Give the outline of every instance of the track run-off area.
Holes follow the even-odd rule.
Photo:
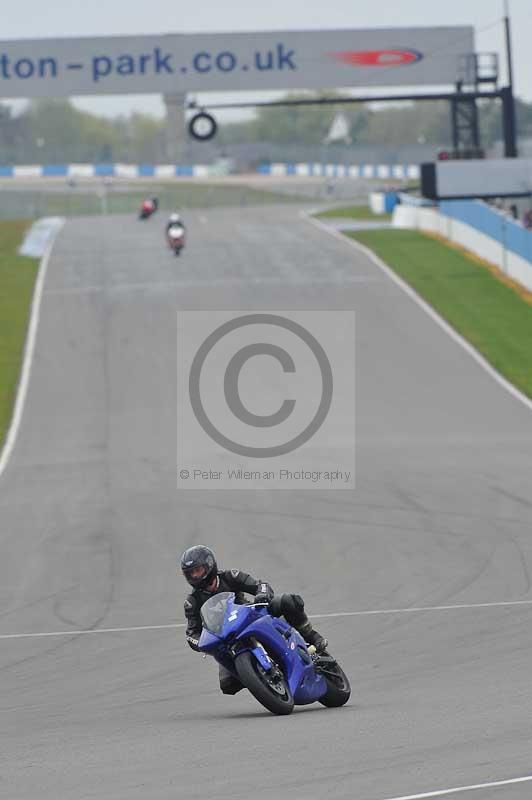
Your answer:
[[[532,635],[532,411],[501,384],[362,251],[308,222],[294,203],[256,208],[210,208],[186,213],[189,246],[179,260],[164,246],[162,214],[143,225],[132,216],[71,218],[58,236],[47,266],[26,398],[14,446],[0,479],[0,797],[10,800],[168,800],[181,797],[244,800],[259,791],[275,798],[349,800],[414,800],[436,797],[524,800],[532,794],[530,746]],[[243,311],[356,310],[356,491],[176,490],[176,311],[193,309]],[[290,717],[271,717],[246,691],[230,698],[219,693],[216,664],[192,652],[184,643],[182,609],[185,586],[176,569],[179,552],[197,540],[213,546],[223,568],[239,567],[271,582],[276,591],[298,591],[352,682],[352,698],[345,708],[298,707]]]

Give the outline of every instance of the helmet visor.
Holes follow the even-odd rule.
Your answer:
[[[184,570],[186,576],[194,581],[199,581],[206,577],[208,573],[208,567],[205,565],[196,565]]]

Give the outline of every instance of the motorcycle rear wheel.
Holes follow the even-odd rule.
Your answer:
[[[263,669],[251,652],[247,651],[237,655],[234,664],[240,681],[262,705],[272,713],[278,715],[287,715],[291,713],[294,707],[294,699],[283,675],[279,667],[274,667],[273,674]]]

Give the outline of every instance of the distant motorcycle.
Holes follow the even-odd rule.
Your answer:
[[[175,224],[168,228],[166,235],[169,247],[173,250],[176,256],[179,256],[185,245],[185,230],[183,226],[179,224]]]
[[[142,202],[139,213],[139,219],[144,220],[148,219],[154,214],[157,209],[157,204],[151,199],[147,199]]]
[[[271,616],[264,604],[247,605],[235,603],[235,593],[225,592],[215,595],[204,603],[201,609],[203,628],[198,647],[203,653],[211,655],[237,678],[266,709],[277,715],[291,714],[294,704],[303,705],[317,701],[327,707],[338,707],[347,703],[351,692],[349,680],[336,660],[328,653],[317,653],[315,647],[308,647],[302,636],[283,619]]]

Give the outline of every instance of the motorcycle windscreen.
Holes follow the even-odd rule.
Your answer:
[[[201,611],[201,615],[204,627],[213,634],[218,634],[221,632],[226,615],[229,602],[234,601],[235,595],[231,592],[224,592],[213,596],[203,604]]]

